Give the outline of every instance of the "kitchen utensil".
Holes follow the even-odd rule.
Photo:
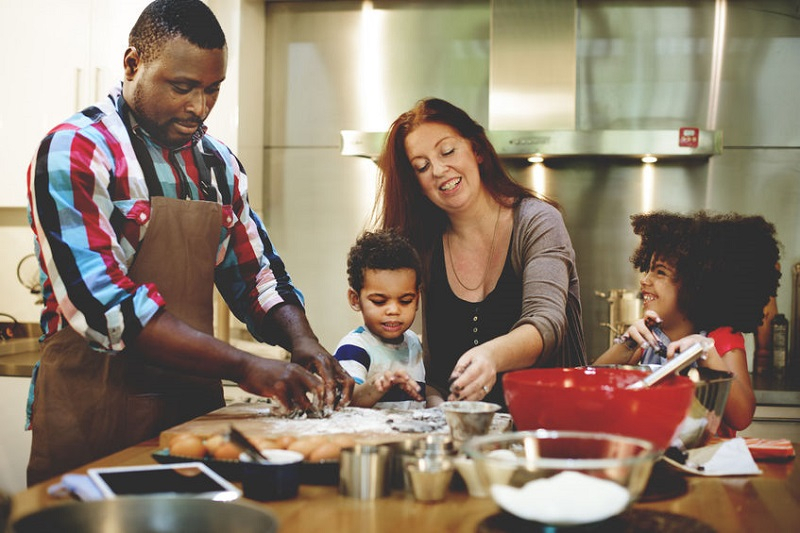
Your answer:
[[[369,500],[387,496],[389,492],[389,466],[391,455],[391,448],[386,445],[356,444],[355,446],[342,449],[340,457],[339,492],[343,495],[363,500]]]
[[[228,434],[231,441],[242,449],[239,459],[240,461],[245,462],[265,463],[269,462],[268,460],[256,446],[252,444],[248,438],[240,431],[233,426],[231,426]]]
[[[118,499],[64,504],[46,508],[23,517],[12,524],[11,533],[61,533],[65,532],[104,533],[111,531],[118,533],[215,533],[222,531],[235,531],[239,533],[276,533],[279,525],[273,514],[266,509],[240,501],[234,502],[217,502],[209,500],[189,498],[162,498],[132,496]]]
[[[650,374],[638,381],[630,384],[625,388],[633,390],[651,387],[657,384],[666,378],[678,372],[691,364],[703,355],[704,351],[713,345],[713,340],[710,345],[705,346],[699,342],[694,344],[687,349],[677,354],[665,364]]]
[[[454,467],[451,459],[447,456],[427,455],[429,456],[405,456],[404,461],[404,466],[413,497],[416,501],[428,503],[438,502],[445,498],[453,475]]]
[[[506,511],[521,518],[553,526],[572,526],[601,521],[620,513],[636,501],[645,488],[655,460],[660,454],[653,444],[643,439],[591,432],[538,430],[530,432],[517,432],[476,437],[465,443],[464,450],[476,463],[479,476],[495,502]]]
[[[442,403],[440,407],[444,414],[455,444],[459,445],[471,437],[486,434],[491,426],[494,414],[502,408],[498,404],[476,401],[451,401]]]
[[[506,402],[517,430],[535,430],[540,429],[589,431],[622,435],[640,438],[653,442],[656,448],[662,450],[667,448],[686,414],[694,394],[694,384],[688,377],[671,375],[657,386],[635,390],[625,388],[630,384],[640,380],[648,374],[644,371],[612,368],[583,367],[579,368],[544,368],[520,370],[507,373],[503,379]]]

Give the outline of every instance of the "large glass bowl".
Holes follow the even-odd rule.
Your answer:
[[[522,519],[557,527],[573,526],[603,521],[622,512],[638,499],[647,484],[654,462],[661,455],[651,442],[642,439],[608,434],[574,431],[537,430],[476,437],[466,442],[463,449],[475,463],[480,481],[497,505],[507,512]]]

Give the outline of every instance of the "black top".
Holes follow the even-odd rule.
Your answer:
[[[471,348],[507,333],[519,319],[521,313],[522,287],[521,280],[514,272],[508,252],[502,273],[495,288],[480,302],[467,302],[457,297],[451,290],[447,277],[441,241],[433,250],[431,261],[429,284],[426,291],[426,306],[425,329],[430,357],[426,367],[426,382],[440,390],[446,395],[449,390],[449,377],[459,358]],[[502,373],[499,373],[494,387],[483,401],[497,403],[506,408],[502,387]]]

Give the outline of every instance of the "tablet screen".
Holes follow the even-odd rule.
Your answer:
[[[207,466],[200,463],[183,463],[179,464],[157,465],[138,467],[91,468],[89,474],[106,497],[161,494],[195,495],[201,497],[210,497],[215,499],[222,495],[227,495],[226,499],[232,499],[239,496],[238,489],[212,471]]]

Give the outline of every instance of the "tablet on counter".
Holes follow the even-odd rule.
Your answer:
[[[202,462],[188,462],[168,464],[89,468],[87,474],[107,500],[127,496],[146,496],[155,495],[168,497],[170,496],[193,497],[224,501],[233,500],[241,496],[241,491]]]

